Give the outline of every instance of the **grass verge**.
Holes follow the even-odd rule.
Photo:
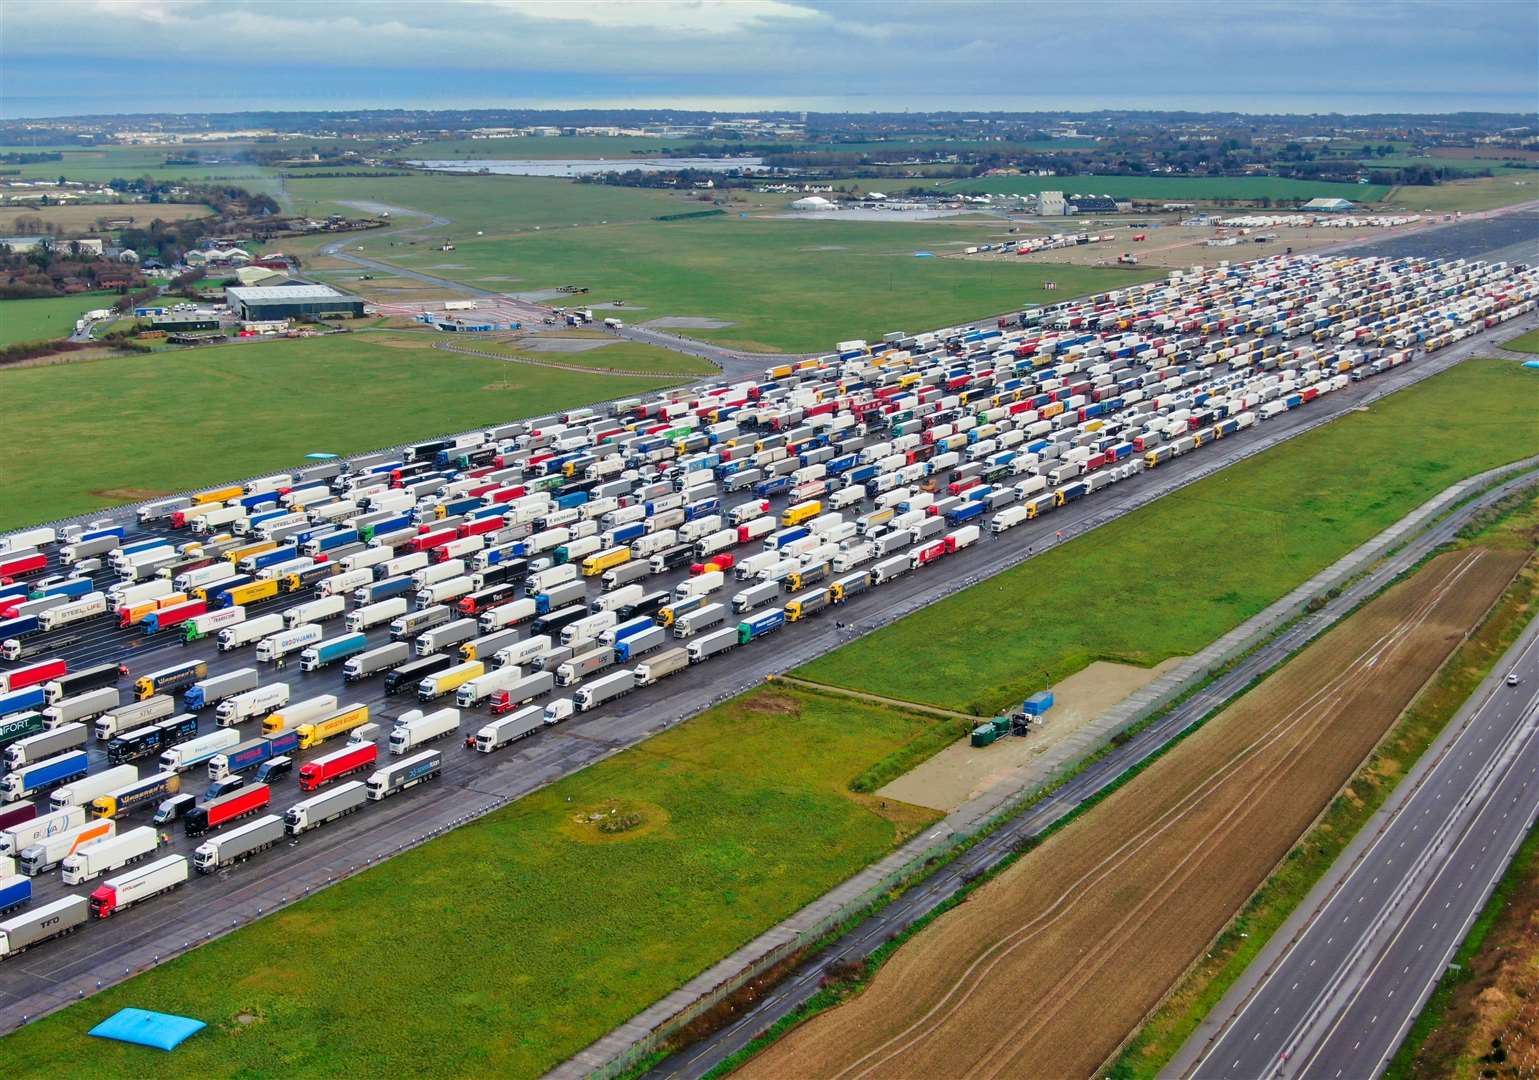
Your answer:
[[[1535,330],[1503,342],[1502,347],[1511,350],[1539,354],[1539,330]]]
[[[1539,381],[1509,362],[1475,359],[1223,471],[1097,529],[1089,543],[1070,542],[811,662],[795,672],[806,679],[987,716],[1098,659],[1145,665],[1196,652],[1451,484],[1499,464],[1539,452]],[[978,627],[988,627],[988,649],[976,647]],[[1483,416],[1473,425],[1457,418]]]
[[[1194,968],[1132,1038],[1106,1075],[1114,1080],[1134,1080],[1156,1076],[1330,867],[1343,849],[1374,814],[1533,617],[1539,605],[1539,564],[1531,559],[1468,640],[1458,648],[1332,804],[1318,825],[1289,852],[1282,866],[1267,879]],[[1510,500],[1458,542],[1532,550],[1539,538],[1539,498],[1530,491]]]

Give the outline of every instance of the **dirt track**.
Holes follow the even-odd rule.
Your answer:
[[[745,1066],[742,1075],[769,1080],[873,1077],[954,1078],[1090,1076],[1214,936],[1337,792],[1426,680],[1492,603],[1527,556],[1523,552],[1472,550],[1446,554],[1341,625],[1094,810],[1058,834],[897,952],[861,997],[808,1023]]]

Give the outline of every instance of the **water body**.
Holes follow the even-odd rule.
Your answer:
[[[746,157],[726,158],[659,158],[629,157],[613,159],[483,160],[419,160],[408,162],[415,166],[437,171],[476,172],[498,175],[569,177],[599,173],[636,171],[655,172],[689,169],[713,172],[724,172],[743,169],[767,171],[759,157]]]

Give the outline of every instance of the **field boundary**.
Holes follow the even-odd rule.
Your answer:
[[[1012,786],[1006,783],[973,799],[912,840],[733,953],[547,1074],[553,1080],[616,1077],[656,1050],[669,1037],[759,975],[819,940],[836,926],[928,870],[962,842],[1008,818],[1024,806],[1042,785]],[[1112,738],[1169,704],[1190,687],[1302,614],[1311,600],[1346,581],[1428,526],[1450,508],[1488,485],[1539,467],[1539,455],[1496,467],[1454,484],[1271,605],[1107,711],[1096,725],[1100,732]],[[1223,703],[1205,690],[1191,700],[1212,708]]]

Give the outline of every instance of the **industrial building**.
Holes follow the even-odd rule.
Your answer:
[[[817,196],[810,196],[793,201],[789,204],[789,208],[794,211],[826,211],[836,209],[835,204],[830,200]]]
[[[342,293],[328,286],[315,284],[290,284],[270,287],[231,287],[226,290],[226,301],[236,317],[243,321],[256,322],[329,315],[359,317],[363,316],[364,300]]]

